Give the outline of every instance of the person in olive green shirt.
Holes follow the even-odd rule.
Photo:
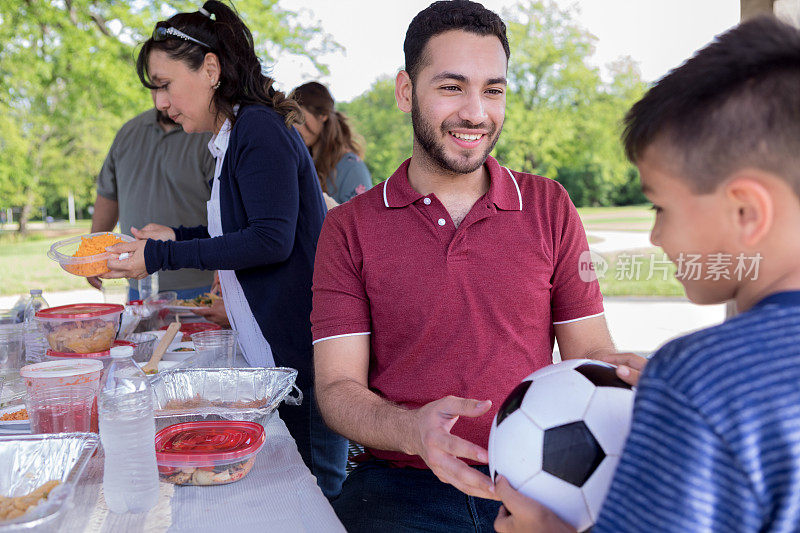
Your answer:
[[[207,221],[206,203],[210,197],[209,179],[213,176],[214,161],[208,148],[210,134],[188,134],[167,116],[153,108],[131,119],[117,133],[97,179],[97,193],[92,220],[91,232],[112,231],[118,221],[121,233],[132,235],[131,228],[140,228],[148,223],[153,222],[173,227],[205,225]],[[210,291],[214,272],[189,269],[159,272],[159,290],[175,290],[180,298],[191,298]],[[138,296],[135,279],[130,286],[129,297],[134,300]],[[99,289],[103,285],[99,278],[88,278],[89,284]]]

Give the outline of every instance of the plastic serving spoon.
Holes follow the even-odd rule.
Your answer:
[[[165,333],[154,350],[150,360],[141,368],[146,374],[154,374],[158,372],[158,364],[174,338],[178,332],[181,325],[176,316],[176,321],[171,323],[168,327]]]

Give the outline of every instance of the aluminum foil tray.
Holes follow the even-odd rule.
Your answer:
[[[10,436],[0,437],[0,494],[11,497],[27,494],[50,480],[59,480],[63,483],[52,490],[48,498],[32,509],[24,516],[8,521],[0,521],[0,532],[23,531],[40,531],[54,525],[54,521],[65,513],[71,504],[71,500],[77,484],[91,456],[99,444],[99,435],[91,433],[62,433],[49,435]]]
[[[297,372],[294,368],[184,368],[160,372],[152,382],[155,404],[155,414],[156,418],[214,415],[227,420],[238,420],[255,421],[270,414],[283,401],[292,404],[299,404],[302,400],[302,392],[294,386]],[[297,396],[288,396],[294,387],[297,391]]]

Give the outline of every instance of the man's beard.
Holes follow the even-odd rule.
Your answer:
[[[498,132],[496,125],[492,123],[483,123],[476,125],[465,121],[457,124],[442,124],[441,132],[446,135],[454,129],[479,129],[487,131],[486,137],[490,138],[490,143],[482,157],[475,161],[471,161],[467,158],[460,157],[456,158],[450,158],[446,155],[444,144],[439,140],[433,125],[423,119],[415,93],[412,91],[412,125],[415,139],[430,158],[445,171],[454,174],[468,174],[474,172],[483,165],[494,147],[502,130],[502,123]]]
[[[170,126],[177,126],[178,124],[170,118],[166,112],[157,109],[157,120],[161,123]]]

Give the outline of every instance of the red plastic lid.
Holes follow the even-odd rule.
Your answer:
[[[188,335],[202,331],[217,330],[223,329],[220,325],[209,322],[193,322],[191,323],[186,323],[182,324],[179,330],[180,332]],[[159,329],[166,330],[169,326],[164,326]]]
[[[135,299],[137,300],[132,300],[127,303],[130,305],[143,305],[143,300],[139,299]]]
[[[35,317],[46,319],[81,319],[98,317],[114,313],[122,313],[124,310],[124,306],[117,304],[95,303],[89,303],[85,304],[72,304],[44,309],[37,312]]]
[[[91,358],[89,359],[108,357],[110,356],[110,350],[106,350],[98,352],[87,353],[57,352],[51,349],[47,349],[46,355],[51,357],[74,358]],[[115,340],[112,346],[130,346],[135,348],[137,344],[127,341],[119,340]]]
[[[235,461],[256,453],[265,442],[265,432],[261,425],[253,422],[239,421],[201,421],[175,424],[160,430],[155,437],[155,444],[157,460],[172,464],[184,462],[195,463],[205,461],[221,463]]]

